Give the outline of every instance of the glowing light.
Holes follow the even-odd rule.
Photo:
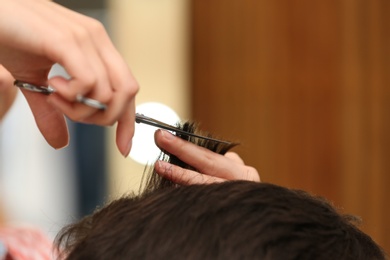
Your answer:
[[[159,148],[155,145],[154,140],[154,133],[158,128],[151,126],[143,124],[135,124],[135,133],[133,139],[133,145],[129,157],[135,161],[141,164],[145,164],[154,162],[158,157],[160,153]],[[172,125],[175,125],[180,119],[176,112],[169,107],[163,104],[154,102],[149,102],[141,104],[136,108],[136,112],[144,115]]]

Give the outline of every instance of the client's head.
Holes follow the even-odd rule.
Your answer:
[[[321,198],[313,197],[302,191],[292,190],[271,184],[242,181],[229,182],[207,185],[196,185],[155,190],[142,195],[125,197],[111,203],[75,224],[64,229],[56,241],[64,246],[69,259],[384,259],[384,255],[372,239],[354,226],[356,218],[338,213],[331,205]]]
[[[355,227],[355,218],[340,214],[328,203],[322,199],[313,197],[302,191],[293,190],[269,184],[243,181],[236,181],[207,185],[179,186],[158,176],[151,167],[150,172],[146,171],[146,182],[142,194],[124,197],[111,203],[73,225],[67,227],[57,236],[57,244],[63,246],[64,253],[70,259],[384,259],[381,249],[365,234]],[[234,146],[195,138],[181,134],[181,138],[222,154]],[[174,156],[163,153],[160,159],[166,160],[183,168],[195,170]],[[185,123],[179,127],[183,130],[192,133],[199,133],[194,124]]]

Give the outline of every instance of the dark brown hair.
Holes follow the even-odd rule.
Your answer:
[[[56,238],[56,242],[68,259],[236,259],[386,259],[380,248],[370,237],[359,230],[355,225],[357,221],[355,217],[341,214],[330,204],[322,198],[314,197],[303,191],[292,190],[271,184],[245,181],[236,181],[207,185],[178,186],[157,176],[152,169],[145,190],[141,194],[127,196],[112,202],[77,223],[64,228]],[[220,143],[212,143],[202,140],[195,140],[188,136],[180,136],[187,140],[198,143],[220,153],[226,152],[230,147]],[[185,168],[191,168],[173,156],[163,155],[166,160]],[[196,129],[193,124],[189,124],[184,128],[192,132]]]
[[[355,218],[339,214],[329,203],[322,199],[311,196],[303,191],[293,190],[270,184],[245,181],[232,181],[228,182],[208,185],[194,185],[158,190],[139,196],[124,197],[111,203],[80,222],[64,230],[57,241],[66,242],[70,250],[68,259],[355,259],[384,259],[384,255],[372,239],[357,228],[354,224]]]

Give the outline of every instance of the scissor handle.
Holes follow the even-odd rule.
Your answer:
[[[14,86],[24,89],[34,92],[41,93],[47,95],[49,95],[55,92],[53,88],[50,87],[38,86],[32,84],[17,80],[14,81]]]
[[[38,86],[25,82],[19,80],[15,80],[14,82],[14,86],[34,92],[40,93],[45,95],[49,95],[55,92],[55,90],[49,86],[48,87],[42,86]],[[97,100],[85,97],[81,95],[77,95],[76,99],[77,101],[78,102],[93,108],[101,110],[104,110],[108,107],[106,105]]]

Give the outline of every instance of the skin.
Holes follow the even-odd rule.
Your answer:
[[[224,155],[218,154],[177,137],[164,130],[157,130],[155,134],[155,141],[158,147],[176,156],[184,162],[190,165],[200,172],[193,171],[176,166],[163,161],[158,161],[155,165],[155,169],[158,174],[171,180],[176,183],[184,185],[197,184],[205,184],[217,182],[221,182],[231,180],[244,180],[260,182],[260,176],[256,169],[250,166],[246,166],[242,159],[235,152],[229,152]]]
[[[11,106],[16,96],[17,90],[18,89],[14,88],[8,87],[12,85],[13,79],[11,75],[4,67],[0,65],[0,121],[4,116]]]
[[[104,28],[98,21],[67,9],[59,5],[46,0],[0,0],[0,63],[5,67],[0,67],[0,79],[1,117],[6,112],[15,97],[16,91],[12,83],[15,78],[33,84],[53,87],[57,91],[49,96],[22,90],[27,100],[39,129],[49,144],[56,149],[66,146],[70,140],[64,115],[75,121],[105,126],[117,123],[116,143],[120,152],[126,157],[130,151],[132,138],[134,131],[135,105],[135,97],[139,87],[127,65],[113,45]],[[229,152],[224,156],[217,154],[176,137],[165,131],[158,131],[155,136],[157,145],[200,171],[195,172],[162,162],[155,164],[158,173],[180,184],[210,183],[238,179],[260,181],[258,172],[252,167],[246,166],[240,157],[235,153]],[[78,93],[107,104],[107,110],[100,111],[75,102]],[[61,64],[71,76],[69,80],[59,77],[47,79],[51,66],[56,63]]]
[[[55,94],[47,96],[23,90],[25,96],[31,109],[38,127],[48,143],[56,149],[66,146],[69,140],[67,127],[64,115],[75,121],[105,126],[117,124],[116,141],[118,149],[125,157],[131,149],[131,141],[134,131],[135,105],[135,96],[138,91],[139,87],[130,70],[112,43],[101,23],[93,19],[72,11],[52,2],[45,0],[0,0],[0,62],[9,72],[13,78],[38,85],[51,86],[56,90]],[[101,111],[75,102],[78,93],[107,104],[107,110]],[[61,64],[71,76],[69,80],[59,77],[47,79],[48,74],[54,62]]]

